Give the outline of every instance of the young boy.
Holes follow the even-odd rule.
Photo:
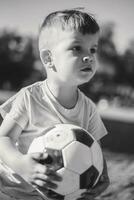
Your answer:
[[[39,37],[39,46],[40,56],[47,73],[47,79],[44,81],[36,83],[22,89],[13,97],[6,102],[1,107],[1,114],[4,119],[0,129],[0,158],[5,163],[25,180],[34,186],[43,190],[50,198],[58,199],[58,197],[52,197],[47,192],[49,188],[56,188],[56,181],[61,181],[61,177],[47,167],[39,163],[40,159],[46,160],[48,156],[47,153],[42,156],[41,154],[28,155],[27,152],[30,144],[33,139],[41,134],[55,124],[62,123],[70,123],[81,126],[91,133],[98,141],[107,134],[107,132],[98,114],[94,103],[81,92],[78,88],[79,85],[89,81],[94,75],[96,71],[96,55],[99,37],[99,26],[93,17],[86,13],[76,10],[64,10],[62,11],[54,12],[47,16],[41,27]],[[90,199],[98,195],[106,189],[109,183],[107,172],[106,164],[104,161],[104,170],[98,184],[94,188],[90,189],[85,193],[78,199]],[[30,195],[33,195],[31,199],[34,199],[33,193],[28,192],[22,195],[21,199],[30,199]],[[39,199],[39,194],[35,194],[35,199]]]

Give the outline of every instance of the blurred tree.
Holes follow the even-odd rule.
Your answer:
[[[15,32],[4,30],[0,35],[0,88],[7,89],[11,89],[16,90],[21,88],[23,84],[23,81],[29,77],[33,70],[33,65],[35,60],[35,56],[33,52],[33,42],[32,38],[28,37],[23,37],[18,34]]]
[[[134,41],[133,39],[124,53],[122,57],[122,63],[124,70],[124,77],[125,81],[124,82],[128,85],[130,85],[134,87]]]
[[[118,53],[116,49],[116,46],[113,39],[114,37],[114,23],[110,22],[111,23],[103,24],[101,30],[102,30],[100,39],[99,41],[98,56],[100,64],[100,71],[99,71],[104,80],[104,82],[108,82],[112,81],[113,82],[115,81],[115,77],[117,73],[118,69],[117,64],[118,66]]]
[[[102,29],[100,38],[99,43],[99,48],[98,52],[100,57],[102,58],[100,59],[106,59],[114,61],[113,60],[113,59],[117,54],[116,46],[115,45],[113,40],[114,32],[114,25],[115,27],[114,23],[110,22],[109,23],[102,25],[101,29],[101,31]]]

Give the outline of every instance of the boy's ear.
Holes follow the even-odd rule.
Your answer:
[[[43,64],[48,67],[52,67],[53,66],[52,55],[50,51],[45,49],[44,49],[40,51],[40,57]]]

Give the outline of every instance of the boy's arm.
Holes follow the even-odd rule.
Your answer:
[[[7,116],[3,121],[0,127],[0,158],[10,167],[14,170],[16,171],[18,169],[16,168],[19,163],[20,159],[23,155],[17,150],[15,143],[16,143],[18,138],[22,131],[22,129],[14,120]]]
[[[0,127],[0,159],[9,167],[16,173],[18,174],[28,182],[37,187],[45,188],[50,187],[48,188],[53,188],[57,187],[56,183],[52,181],[61,181],[61,177],[58,176],[56,172],[54,172],[48,168],[44,165],[40,164],[40,160],[46,161],[48,156],[47,152],[42,155],[41,153],[29,154],[23,154],[19,151],[18,150],[15,144],[16,143],[18,138],[22,131],[22,128],[12,119],[8,117],[6,117]]]

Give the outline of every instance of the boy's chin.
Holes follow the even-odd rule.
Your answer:
[[[78,83],[79,87],[81,85],[83,85],[89,82],[92,78],[93,77],[83,80],[79,81],[79,85]]]

